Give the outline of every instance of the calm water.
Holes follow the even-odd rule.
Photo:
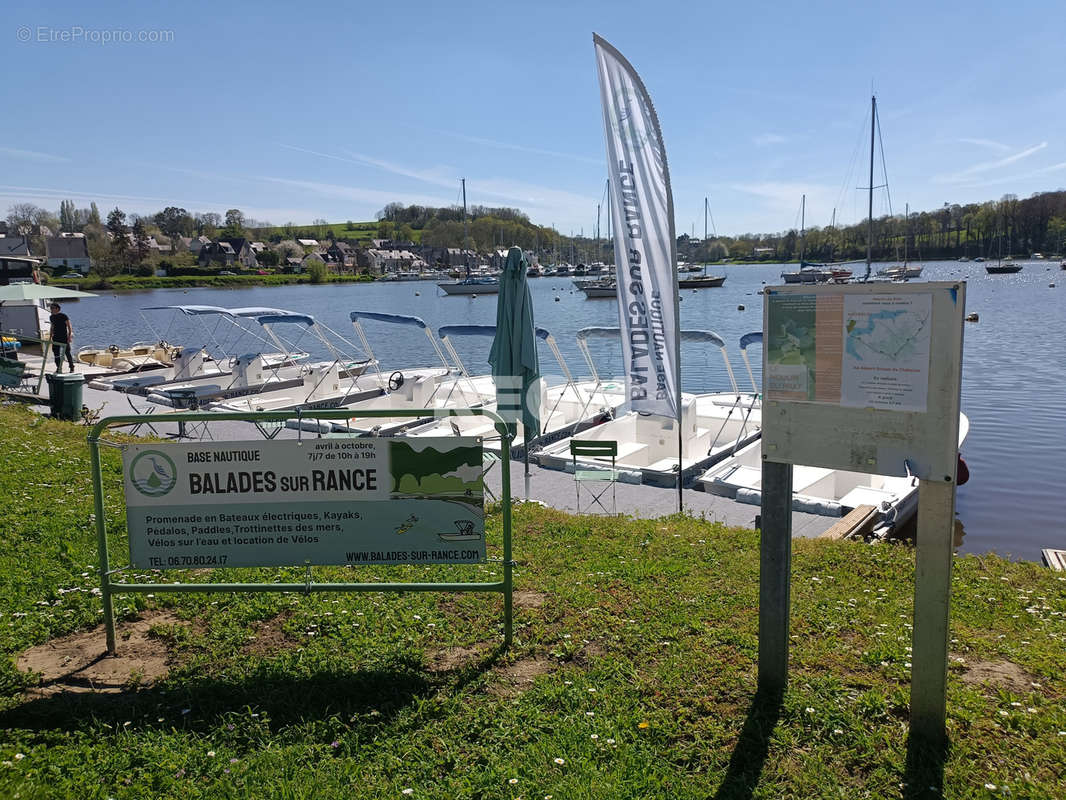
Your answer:
[[[966,325],[962,408],[972,423],[963,449],[972,480],[958,491],[958,513],[966,528],[962,552],[995,552],[1038,561],[1041,547],[1066,547],[1066,491],[1061,483],[1066,436],[1066,361],[1061,349],[1066,339],[1066,314],[1063,309],[1066,275],[1051,262],[1032,262],[1016,275],[988,276],[980,263],[925,263],[924,279],[968,281],[967,310],[980,314],[980,323]],[[347,313],[355,309],[418,315],[434,328],[448,324],[494,324],[496,296],[446,297],[430,281],[332,286],[301,286],[268,288],[163,290],[102,296],[67,306],[80,347],[163,337],[187,345],[220,343],[241,352],[256,349],[253,339],[236,339],[229,323],[216,321],[206,328],[199,322],[164,311],[141,312],[145,306],[184,304],[281,307],[309,314],[350,340],[355,340]],[[732,365],[741,386],[749,384],[736,344],[742,334],[761,329],[761,285],[780,283],[781,265],[716,267],[711,271],[729,276],[723,288],[682,292],[682,327],[715,330],[728,343]],[[612,300],[590,300],[574,289],[570,279],[531,279],[536,322],[553,333],[574,376],[589,375],[575,342],[576,331],[588,325],[618,325],[617,306]],[[383,369],[431,364],[434,357],[427,340],[412,329],[368,323],[364,326]],[[728,387],[720,353],[683,345],[683,389],[696,392]],[[490,339],[467,337],[453,341],[470,370],[486,372]],[[593,343],[594,358],[601,375],[621,375],[620,347],[602,341]],[[548,376],[561,374],[547,348],[541,348],[542,373]],[[297,344],[319,355],[311,340],[305,338]],[[760,362],[762,352],[752,351],[753,361]]]

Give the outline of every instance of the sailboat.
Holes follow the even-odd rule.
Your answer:
[[[905,205],[905,213],[904,250],[904,256],[902,265],[891,267],[883,270],[879,270],[877,274],[883,277],[887,277],[893,280],[905,280],[920,277],[922,272],[921,264],[915,267],[909,266],[908,251],[909,215],[909,204]]]
[[[1022,265],[1016,264],[1010,256],[1005,259],[1001,258],[1002,244],[1002,236],[999,236],[997,250],[997,264],[986,264],[985,269],[988,274],[1012,274],[1021,271]]]
[[[809,264],[804,261],[805,231],[805,193],[801,198],[800,260],[801,267],[798,271],[780,273],[782,278],[786,284],[805,283],[824,283],[834,279],[834,272],[819,264]],[[847,270],[841,270],[841,277],[844,281],[851,276],[851,272]]]
[[[723,285],[726,279],[726,275],[706,275],[706,269],[707,265],[705,260],[701,270],[702,274],[697,277],[679,277],[678,284],[679,289],[717,288]],[[706,247],[708,232],[707,226],[709,213],[709,203],[707,198],[705,197],[704,209],[705,213],[705,222],[704,245]]]
[[[469,263],[469,256],[464,252],[465,270],[465,276],[462,280],[436,284],[448,295],[462,295],[499,294],[499,282],[498,278],[486,276],[472,276]],[[463,207],[464,238],[463,242],[464,250],[468,250],[467,219],[466,214],[467,210],[465,184],[465,178],[461,179]]]

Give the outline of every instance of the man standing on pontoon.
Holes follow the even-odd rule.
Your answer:
[[[71,374],[75,371],[71,347],[73,336],[72,326],[69,317],[61,311],[60,303],[53,302],[49,305],[51,313],[50,317],[51,329],[50,335],[57,373],[62,372],[62,359],[64,350]]]

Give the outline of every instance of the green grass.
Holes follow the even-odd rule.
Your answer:
[[[111,290],[138,290],[160,288],[185,288],[194,287],[235,288],[251,286],[266,286],[308,284],[313,283],[307,273],[297,274],[278,273],[265,275],[251,274],[240,274],[228,276],[216,275],[196,275],[157,277],[144,277],[124,275],[110,277],[103,279],[91,275],[85,278],[62,280],[53,279],[51,283],[88,290],[104,289]],[[322,283],[358,283],[374,281],[373,275],[329,275]]]
[[[499,596],[429,594],[119,596],[120,635],[138,615],[167,611],[177,618],[150,631],[169,651],[170,673],[162,682],[112,694],[26,695],[36,678],[17,672],[13,660],[27,647],[98,625],[102,605],[93,592],[97,563],[84,427],[38,419],[21,407],[1,407],[0,412],[0,648],[0,797],[155,798],[640,798],[927,797],[937,774],[908,766],[906,734],[914,553],[906,547],[796,540],[794,549],[791,683],[779,707],[754,697],[757,653],[758,533],[684,517],[644,520],[578,517],[523,504],[515,509],[516,640],[511,652],[501,652],[501,602]],[[1066,578],[1030,563],[1011,563],[989,555],[955,560],[948,708],[951,745],[945,757],[943,794],[952,797],[1062,798],[1066,775]],[[501,575],[499,515],[489,517],[489,563],[471,567],[315,568],[318,580],[485,579]],[[124,560],[119,452],[103,449],[112,558]],[[975,681],[967,670],[988,662],[1012,662],[1023,679],[1011,687]],[[299,580],[299,570],[217,571],[216,579]],[[206,576],[169,572],[141,578],[189,581]]]

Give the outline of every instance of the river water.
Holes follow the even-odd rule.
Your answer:
[[[967,311],[977,311],[981,321],[965,326],[962,406],[972,425],[962,449],[972,479],[958,490],[957,512],[966,529],[960,552],[994,552],[1020,559],[1039,560],[1041,547],[1066,548],[1066,492],[1063,463],[1066,446],[1066,368],[1066,313],[1063,308],[1066,276],[1055,263],[1037,261],[1013,275],[988,276],[980,263],[926,262],[923,280],[967,280]],[[352,310],[379,311],[420,316],[433,328],[451,324],[494,324],[497,296],[444,296],[432,282],[378,282],[366,284],[172,290],[108,294],[66,306],[76,332],[76,347],[160,338],[187,345],[224,345],[230,353],[259,349],[253,338],[235,336],[231,324],[214,318],[210,323],[164,311],[144,311],[144,307],[183,304],[278,307],[309,314],[350,341],[356,341],[348,315]],[[709,272],[728,275],[723,288],[681,291],[681,327],[714,330],[727,342],[732,366],[742,388],[749,384],[737,344],[741,335],[761,329],[762,285],[780,283],[781,265],[739,266],[712,267]],[[567,277],[530,279],[536,323],[552,332],[574,377],[590,375],[574,339],[578,330],[591,325],[618,326],[617,304],[611,299],[586,299]],[[384,370],[430,364],[436,359],[426,338],[412,328],[365,323],[369,341]],[[729,388],[721,353],[685,343],[682,354],[683,388],[689,392]],[[453,340],[468,369],[487,373],[488,337],[462,337]],[[591,340],[594,361],[601,376],[622,375],[618,343]],[[540,353],[542,373],[550,379],[562,374],[546,347]],[[319,357],[326,354],[305,336],[296,343]],[[761,350],[755,347],[750,355],[758,381]]]

